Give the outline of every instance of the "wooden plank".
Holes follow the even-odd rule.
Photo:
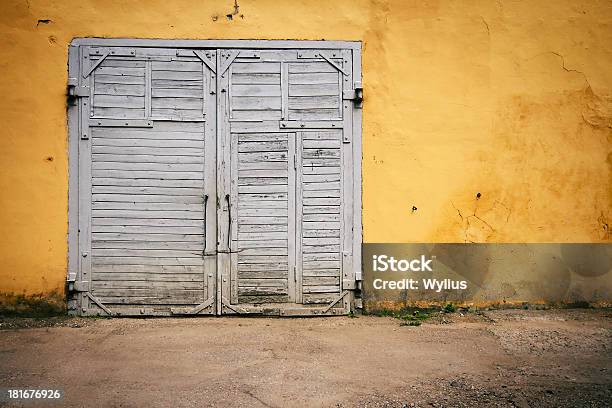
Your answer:
[[[244,202],[272,201],[285,201],[286,203],[288,197],[287,193],[244,193],[239,196],[239,201]]]
[[[339,268],[340,264],[339,260],[304,260],[303,263],[303,267],[305,270],[308,269],[320,269],[335,268]]]
[[[336,83],[322,83],[300,84],[289,84],[288,91],[288,96],[295,97],[302,97],[325,96],[333,96],[337,97],[341,94],[338,86],[336,81]],[[332,80],[334,78],[329,78]],[[337,75],[336,80],[337,82]]]
[[[102,83],[95,85],[95,95],[116,95],[133,96],[144,97],[145,93],[145,86],[137,84],[138,85],[120,84],[109,84]]]
[[[116,219],[121,218],[128,218],[145,219],[149,218],[168,219],[175,219],[173,218],[184,220],[190,219],[195,220],[203,219],[203,211],[172,211],[150,210],[121,210],[115,209],[109,210],[101,209],[97,209],[91,213],[93,218],[112,218]]]
[[[232,85],[280,85],[280,73],[271,74],[267,73],[236,73],[235,70],[232,74]]]
[[[190,61],[152,61],[152,71],[178,71],[197,72],[201,72],[202,68],[202,62]]]
[[[314,253],[310,252],[304,252],[303,257],[303,262],[316,261],[340,261],[340,254],[337,252],[318,252]]]
[[[201,276],[203,270],[202,266],[178,265],[124,265],[120,264],[112,265],[107,265],[103,264],[101,265],[93,265],[92,269],[96,274],[101,273],[131,273],[154,274],[179,274],[183,275],[190,274],[198,274]]]
[[[340,275],[340,269],[338,266],[337,268],[315,269],[305,269],[304,272],[304,277],[335,277],[339,279]]]
[[[339,222],[312,222],[304,221],[303,226],[305,230],[337,230],[341,227]]]
[[[269,287],[239,287],[239,296],[261,296],[277,294],[287,294],[287,288]]]
[[[340,188],[340,181],[335,181],[337,182],[305,182],[303,183],[303,187],[305,191],[313,190],[317,190],[321,191],[326,190],[339,190]]]
[[[257,111],[268,110],[281,110],[281,97],[266,97],[244,96],[233,96],[232,99],[232,110],[253,110]]]
[[[104,304],[109,305],[121,305],[125,304],[146,305],[196,305],[202,302],[203,300],[202,296],[192,297],[181,296],[171,297],[160,297],[157,295],[147,296],[149,297],[141,296],[131,296],[127,297],[104,295],[102,295],[97,298]]]
[[[135,178],[146,179],[146,178],[153,179],[171,179],[194,180],[202,180],[202,172],[195,172],[191,171],[187,172],[179,171],[151,171],[123,170],[92,169],[93,177],[108,178],[126,178],[131,179]]]
[[[288,216],[288,212],[287,207],[283,208],[240,208],[238,212],[239,217],[281,217],[285,218]]]
[[[304,206],[338,206],[342,203],[340,203],[340,198],[338,197],[334,197],[336,198],[308,198],[304,200]]]
[[[201,193],[202,189],[186,189],[194,192],[194,195],[180,194],[184,192],[177,188],[140,187],[137,188],[138,191],[133,191],[129,188],[126,189],[128,193],[134,192],[136,194],[123,194],[115,189],[125,188],[126,187],[106,186],[93,186],[94,194],[92,198],[94,202],[104,201],[109,202],[124,202],[177,203],[201,204],[203,200]],[[147,194],[148,191],[152,194]],[[141,190],[148,190],[144,192]],[[178,194],[173,194],[175,192]]]
[[[199,148],[186,148],[148,147],[101,146],[92,146],[92,154],[125,154],[148,155],[171,156],[175,157],[180,156],[193,156],[202,157],[204,153],[203,149]]]
[[[288,99],[288,106],[290,110],[298,110],[315,109],[319,110],[326,109],[335,109],[337,110],[340,105],[338,96],[309,96],[291,97],[291,95]],[[338,117],[337,111],[330,117]]]
[[[232,117],[231,121],[246,121],[250,122],[273,121],[278,122],[281,118],[281,110],[232,110]]]
[[[153,241],[172,242],[198,243],[203,241],[203,234],[195,234],[191,235],[185,234],[146,234],[138,233],[134,234],[126,233],[92,233],[92,241],[120,241],[124,242],[129,241],[134,241],[155,242]]]
[[[258,170],[238,170],[239,183],[243,179],[248,179],[257,178],[269,180],[270,182],[274,182],[271,180],[277,178],[280,179],[285,179],[288,177],[288,173],[287,169],[275,169],[271,170],[262,169]]]
[[[92,255],[97,258],[131,257],[162,258],[174,257],[183,258],[195,258],[201,260],[202,254],[202,250],[180,250],[158,249],[138,249],[128,248],[124,249],[110,248],[112,249],[104,248],[92,248]]]
[[[151,210],[156,211],[189,211],[203,213],[203,207],[201,204],[185,203],[181,202],[175,203],[150,203],[128,202],[104,202],[94,201],[92,204],[92,210],[130,210],[147,211]]]
[[[338,286],[305,286],[304,288],[304,292],[305,294],[318,293],[339,293],[340,291],[340,287]]]
[[[286,250],[288,244],[286,239],[267,240],[253,241],[245,241],[239,239],[237,243],[238,250],[248,249],[252,249],[263,248],[261,249],[270,248],[285,248]]]
[[[199,82],[203,82],[203,75],[201,70],[190,72],[192,71],[181,71],[159,70],[152,70],[152,84],[155,89],[157,81],[162,80],[186,81]]]
[[[160,110],[162,109],[187,110],[201,110],[203,106],[203,102],[202,98],[192,97],[152,97],[152,109]],[[203,113],[200,111],[199,113],[202,117]]]
[[[166,218],[167,219],[153,218],[147,218],[143,217],[137,218],[131,218],[105,217],[94,217],[92,220],[92,225],[99,226],[161,226],[170,227],[174,226],[189,227],[202,227],[202,220],[196,219]],[[203,234],[203,231],[198,232]]]
[[[145,61],[128,59],[118,59],[114,57],[109,56],[102,61],[100,65],[102,67],[120,67],[141,68],[145,68]]]
[[[240,257],[253,255],[258,256],[266,255],[275,256],[279,255],[288,256],[288,250],[286,246],[283,248],[267,248],[263,247],[253,248],[243,248],[239,250],[239,255]]]
[[[252,242],[260,241],[262,242],[266,242],[269,240],[287,240],[287,231],[267,231],[269,232],[261,231],[256,231],[252,232],[241,230],[239,226],[238,237],[239,241],[246,245]]]
[[[152,88],[152,98],[176,98],[180,99],[184,98],[199,99],[199,103],[202,104],[203,93],[203,89],[183,88]]]
[[[144,77],[145,73],[144,66],[136,67],[125,67],[105,66],[103,64],[96,69],[96,75],[102,74],[105,75],[126,77],[124,76]]]
[[[338,70],[326,62],[302,62],[298,63],[289,63],[289,71],[290,75],[298,73],[306,73],[310,74],[319,73],[334,73],[338,75]]]
[[[239,194],[248,193],[262,194],[263,193],[287,193],[288,189],[287,185],[271,184],[273,185],[252,185],[248,186],[246,185],[242,185],[238,186],[238,190]]]
[[[338,245],[341,243],[340,242],[339,238],[304,238],[302,239],[304,247],[305,246],[317,246],[334,245]]]
[[[334,214],[326,213],[319,213],[315,214],[304,214],[303,219],[306,222],[323,222],[340,221],[341,217],[339,213]]]
[[[309,120],[313,121],[320,120],[336,120],[340,119],[338,112],[338,108],[312,108],[310,109],[289,109],[288,116],[290,120]]]
[[[154,258],[148,257],[138,257],[134,256],[122,257],[116,257],[93,257],[93,265],[165,265],[178,265],[197,266],[202,267],[203,261],[201,257],[158,257]]]
[[[265,97],[281,97],[281,87],[277,84],[232,84],[231,90],[234,97],[244,96]]]
[[[303,154],[305,159],[329,158],[340,158],[340,150],[336,148],[320,148],[312,149],[308,148],[310,149],[305,149]]]
[[[149,282],[153,283],[162,282],[198,282],[202,288],[203,276],[202,272],[196,273],[157,273],[143,272],[139,273],[121,272],[99,272],[94,274],[94,285],[97,286],[97,281],[102,282],[106,281],[121,282]]]
[[[325,238],[334,237],[339,237],[340,235],[339,230],[335,229],[323,230],[312,229],[308,229],[303,231],[303,237],[306,238],[312,238],[327,237]]]
[[[97,241],[99,240],[92,239],[92,249],[128,249],[147,250],[151,249],[160,250],[182,250],[197,251],[201,254],[203,247],[203,240],[188,242],[183,241],[171,242],[149,241],[135,241],[103,240]]]
[[[165,226],[135,226],[113,225],[108,226],[104,225],[94,225],[92,228],[92,232],[97,233],[112,233],[135,234],[187,234],[202,235],[202,227],[187,227]]]
[[[239,273],[239,278],[242,279],[287,279],[287,270],[277,270],[255,271],[242,271],[242,269]]]
[[[144,74],[141,76],[124,76],[108,75],[101,73],[96,73],[95,78],[95,86],[102,84],[108,84],[131,85],[145,85],[145,79]]]
[[[303,194],[304,194],[304,198],[336,198],[340,197],[340,190],[305,190]]]
[[[204,145],[203,140],[165,139],[167,140],[158,139],[128,138],[93,138],[93,146],[109,146],[132,147],[140,147],[169,148],[190,148],[203,149]]]
[[[242,74],[246,73],[251,74],[280,74],[280,62],[255,62],[234,62],[232,66],[233,71],[234,75],[237,74]]]
[[[251,153],[239,153],[239,157],[240,163],[266,162],[287,162],[287,152],[253,152]]]
[[[114,127],[116,128],[92,128],[92,135],[97,138],[104,139],[148,139],[171,140],[193,140],[202,141],[204,138],[204,131],[192,132],[160,131],[153,128],[143,129]]]
[[[238,146],[238,152],[258,152],[281,151],[287,151],[288,148],[287,141],[248,141],[250,142],[239,141]]]
[[[275,287],[278,288],[287,289],[287,279],[277,279],[271,278],[263,279],[259,278],[253,279],[242,278],[242,276],[239,280],[239,287],[265,288]]]
[[[339,138],[335,138],[332,140],[304,140],[304,148],[309,149],[340,149],[341,145],[341,142]]]
[[[255,225],[261,225],[268,226],[272,227],[272,226],[280,224],[285,225],[287,224],[287,216],[266,216],[246,217],[239,214],[238,218],[238,222],[240,226]]]
[[[238,264],[238,273],[249,272],[257,272],[278,271],[283,271],[287,274],[288,266],[287,262],[283,262],[275,263],[269,262],[271,263],[264,264],[254,263]]]
[[[313,183],[334,182],[339,182],[340,180],[340,174],[304,174],[303,178],[303,182],[306,183]]]
[[[304,276],[304,286],[332,286],[336,287],[339,286],[340,282],[339,276],[332,277],[312,276]]]
[[[161,119],[174,121],[193,120],[199,119],[200,120],[204,120],[204,118],[201,107],[197,109],[177,108],[163,108],[154,107],[152,110],[152,117],[157,120]]]
[[[202,163],[130,163],[114,161],[93,161],[92,166],[92,170],[121,170],[142,171],[146,170],[151,171],[164,172],[168,171],[189,172],[203,172],[204,168],[204,164]]]
[[[287,165],[285,161],[265,161],[243,162],[242,161],[238,163],[238,170],[271,170],[278,171],[283,170],[287,171]]]
[[[314,85],[327,84],[337,86],[340,73],[336,72],[329,72],[327,73],[290,73],[289,78],[289,82],[290,86],[297,85]]]

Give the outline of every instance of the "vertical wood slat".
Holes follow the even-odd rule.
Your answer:
[[[216,178],[217,168],[216,146],[217,140],[217,123],[216,119],[217,115],[216,107],[217,94],[212,92],[216,90],[216,76],[214,72],[210,71],[203,67],[206,74],[203,78],[203,82],[207,83],[208,93],[203,93],[204,106],[206,117],[204,138],[205,142],[204,177],[204,193],[208,195],[208,200],[204,209],[206,223],[205,228],[205,237],[204,270],[207,287],[206,299],[216,298],[217,282],[217,260],[215,255],[208,255],[216,252],[217,232],[217,212],[216,207],[217,187],[216,189],[217,182]],[[218,314],[218,306],[214,301],[211,308],[211,314]]]
[[[152,111],[152,64],[151,60],[147,60],[145,64],[145,118],[150,120]]]
[[[229,176],[227,167],[230,162],[230,145],[229,140],[230,136],[229,123],[228,72],[222,73],[223,57],[222,53],[227,53],[230,51],[218,49],[217,54],[217,143],[217,198],[219,201],[217,216],[217,235],[218,247],[220,251],[218,255],[217,278],[218,285],[217,294],[217,314],[222,313],[222,297],[230,299],[230,270],[231,266],[229,253],[230,249],[227,244],[228,240],[228,230],[229,224],[228,222],[229,210],[225,195],[230,193]]]
[[[70,282],[77,280],[79,274],[78,233],[79,220],[78,215],[79,191],[79,157],[78,153],[79,149],[80,132],[79,125],[79,106],[76,102],[68,105],[69,153],[69,173],[68,224],[68,263],[67,280]],[[69,78],[78,78],[81,76],[79,68],[80,60],[79,47],[75,46],[69,46],[69,61],[68,65],[69,73]]]
[[[353,155],[352,151],[353,147],[352,143],[345,143],[351,141],[352,129],[352,115],[353,103],[347,100],[343,102],[343,143],[341,143],[341,162],[342,166],[341,175],[341,184],[342,188],[341,201],[341,233],[342,237],[341,242],[341,270],[340,289],[342,292],[342,281],[345,279],[350,279],[353,274],[353,248],[352,244],[353,234],[353,205],[352,201],[353,193]],[[350,68],[352,61],[349,54],[349,50],[342,51],[344,69],[350,75],[344,75],[343,86],[342,90],[349,90],[353,89],[352,69]]]
[[[238,215],[237,210],[239,205],[236,205],[232,208],[231,208],[233,216],[231,228],[231,248],[233,248],[232,252],[230,255],[230,279],[231,293],[230,300],[232,304],[238,304],[238,254],[236,253],[238,236],[238,222],[237,224]],[[239,199],[238,194],[238,134],[230,134],[231,141],[230,158],[230,174],[231,202],[237,204]]]
[[[296,133],[287,133],[288,143],[288,215],[287,219],[288,225],[288,242],[287,246],[288,250],[288,292],[290,301],[296,302],[296,284],[297,280],[296,271],[296,208],[296,171],[297,167],[296,148]]]
[[[300,186],[296,190],[295,215],[295,223],[296,227],[295,236],[295,258],[296,272],[295,283],[296,297],[295,302],[299,304],[303,303],[303,187],[303,167],[302,162],[303,140],[304,132],[296,132],[295,152],[296,156],[296,172],[295,176],[297,186]]]
[[[79,74],[79,80],[81,85],[90,85],[90,98],[80,98],[80,122],[79,129],[80,129],[79,146],[79,233],[78,231],[79,249],[78,254],[80,267],[78,280],[90,282],[91,278],[91,186],[92,182],[91,175],[91,137],[89,129],[89,119],[91,107],[88,103],[92,98],[91,81],[92,76],[84,78]],[[85,56],[89,57],[89,47],[82,47],[81,52],[81,71],[86,68],[84,61],[89,61]],[[81,292],[81,307],[85,310],[89,310],[91,306],[89,297]]]
[[[289,84],[288,63],[284,62],[281,62],[281,120],[288,120],[288,102]]]

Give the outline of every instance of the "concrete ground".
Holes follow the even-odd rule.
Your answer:
[[[0,387],[59,388],[65,391],[65,400],[55,404],[48,402],[41,406],[94,407],[319,407],[410,407],[414,406],[589,407],[610,406],[612,399],[612,310],[507,310],[463,315],[456,313],[437,316],[418,327],[400,326],[400,321],[389,317],[354,317],[298,319],[254,318],[65,319],[40,321],[25,319],[0,319]]]

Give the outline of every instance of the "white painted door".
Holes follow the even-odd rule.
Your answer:
[[[350,312],[361,241],[360,201],[360,131],[360,114],[355,97],[360,72],[358,47],[318,48],[299,48],[300,42],[263,43],[261,48],[190,47],[161,41],[85,40],[71,47],[70,76],[72,100],[69,108],[71,133],[70,239],[69,280],[71,292],[70,308],[81,314],[144,315],[255,313],[285,315],[332,315]]]

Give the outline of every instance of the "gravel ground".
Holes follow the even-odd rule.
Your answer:
[[[298,406],[361,407],[607,407],[612,399],[612,310],[507,310],[472,313],[439,314],[417,326],[400,326],[400,321],[394,318],[369,316],[307,319],[231,318],[90,319],[64,317],[45,319],[0,319],[0,387],[59,388],[65,391],[65,399],[57,403],[47,402],[39,406],[98,407],[199,407],[203,406],[272,407]]]

